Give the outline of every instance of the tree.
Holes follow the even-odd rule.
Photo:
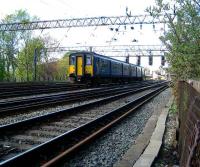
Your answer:
[[[18,63],[17,72],[17,78],[23,79],[24,80],[29,81],[33,80],[34,68],[34,59],[35,51],[38,51],[44,48],[44,41],[40,38],[33,38],[31,39],[26,41],[25,47],[18,53],[17,58],[17,65]],[[39,62],[41,61],[41,57],[40,54],[37,54],[37,61]]]
[[[57,66],[58,60],[57,55],[54,57],[52,57],[52,55],[53,53],[48,51],[48,48],[57,47],[59,45],[57,40],[53,38],[47,33],[48,34],[44,34],[41,38],[44,44],[44,48],[41,49],[38,54],[40,55],[40,60],[41,61],[37,60],[38,68],[38,78],[36,79],[43,80],[49,80],[56,79],[55,76],[57,76]]]
[[[157,17],[161,14],[165,14],[167,18],[169,31],[165,35],[160,37],[161,41],[165,44],[169,51],[167,55],[167,60],[170,65],[169,71],[174,74],[175,74],[177,79],[189,79],[194,78],[192,79],[200,78],[200,40],[199,36],[200,32],[200,3],[196,0],[177,0],[172,4],[166,1],[162,0],[155,0],[157,6],[150,6],[147,10],[153,17]]]
[[[71,53],[67,52],[69,53],[65,53],[62,59],[58,61],[58,66],[57,64],[58,68],[58,73],[59,71],[58,76],[60,78],[66,78],[68,75],[69,61],[69,54]]]
[[[39,75],[42,80],[65,80],[67,78],[69,63],[69,53],[65,53],[63,57],[59,59],[58,58],[54,58],[47,61],[49,62],[42,62],[39,66],[40,70],[41,68]]]
[[[1,69],[0,76],[0,80],[14,80],[15,76],[15,71],[17,66],[16,61],[17,63],[16,56],[20,47],[22,47],[24,45],[24,41],[31,38],[31,32],[27,31],[26,32],[18,31],[13,31],[9,32],[0,32],[0,43],[1,49],[0,47],[1,53],[0,61],[1,59],[0,68]],[[7,24],[5,23],[21,22],[25,24],[29,22],[30,21],[36,20],[36,17],[32,17],[24,10],[19,10],[14,13],[6,16],[5,17],[1,22]]]
[[[0,81],[3,81],[5,77],[6,73],[5,68],[5,63],[3,51],[1,44],[0,47]]]

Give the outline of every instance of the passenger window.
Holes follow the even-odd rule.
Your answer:
[[[71,56],[70,59],[70,65],[75,65],[75,56]]]
[[[91,65],[92,64],[92,60],[90,59],[92,59],[90,55],[87,55],[86,58],[86,65]]]

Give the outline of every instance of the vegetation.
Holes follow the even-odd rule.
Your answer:
[[[67,52],[62,58],[58,59],[51,59],[46,62],[40,62],[40,64],[38,66],[37,80],[43,81],[44,80],[66,80],[67,78],[69,62],[69,56]]]
[[[177,106],[174,100],[171,106],[170,105],[169,112],[172,113],[176,113],[177,111]]]
[[[44,42],[39,38],[33,38],[28,40],[27,40],[23,49],[18,53],[16,57],[17,63],[16,77],[22,81],[31,81],[33,79],[34,71],[34,57],[35,53],[34,52],[39,50],[43,48],[44,48]],[[41,58],[39,54],[38,53],[37,60],[39,63],[41,60]],[[34,49],[38,48],[37,49],[37,50]]]
[[[66,54],[60,59],[55,59],[50,58],[51,53],[46,52],[45,48],[51,47],[55,47],[59,43],[48,35],[41,37],[33,37],[32,31],[13,31],[9,32],[0,32],[0,81],[32,81],[36,78],[34,72],[36,67],[37,70],[36,77],[37,80],[61,80],[66,79],[67,73],[67,69],[69,61],[68,60],[68,54]],[[35,17],[30,16],[28,12],[24,10],[19,10],[14,13],[6,16],[1,22],[6,23],[21,22],[25,24],[31,21],[39,20]]]
[[[13,80],[15,77],[17,65],[16,55],[17,55],[19,51],[18,48],[22,46],[20,45],[23,45],[23,41],[25,41],[31,37],[31,32],[11,31],[13,32],[0,32],[0,70],[1,68],[0,76],[0,80],[8,80],[6,81]],[[18,10],[20,11],[17,11],[13,14],[7,15],[2,21],[2,23],[22,22],[24,22],[24,24],[29,21],[35,20],[37,18],[35,17],[30,17],[30,16],[27,12],[23,10]]]
[[[175,75],[175,80],[198,79],[200,78],[200,14],[200,4],[198,0],[176,0],[172,1],[166,0],[155,0],[156,5],[146,9],[154,17],[159,17],[160,13],[166,16],[168,23],[168,31],[164,35],[160,37],[161,41],[165,44],[169,51],[167,54],[167,59],[170,65],[169,72]],[[68,62],[66,54],[61,60],[49,58],[49,53],[45,52],[41,56],[40,51],[44,48],[51,46],[51,43],[58,43],[48,36],[41,38],[33,37],[32,31],[14,31],[10,32],[0,32],[0,81],[8,81],[19,80],[30,81],[34,79],[34,54],[37,48],[38,53],[37,62],[37,79],[48,79],[53,78],[57,79],[65,77],[67,71],[66,67]],[[19,22],[28,23],[29,21],[38,20],[38,18],[30,16],[28,12],[23,10],[19,10],[14,13],[6,16],[1,22],[4,23]]]
[[[147,10],[153,17],[157,17],[161,14],[166,15],[168,22],[169,31],[163,36],[160,37],[161,40],[166,46],[169,50],[169,52],[167,55],[167,59],[170,65],[169,72],[175,75],[175,80],[198,79],[200,78],[200,20],[200,4],[198,0],[178,0],[172,1],[160,0],[155,0],[156,4],[155,6],[150,6]]]

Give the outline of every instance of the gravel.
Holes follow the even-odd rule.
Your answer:
[[[32,145],[36,146],[37,145],[47,141],[63,133],[73,129],[84,124],[93,120],[113,110],[114,109],[124,105],[129,102],[137,98],[150,92],[156,88],[148,90],[147,90],[116,100],[107,104],[101,105],[97,107],[89,109],[85,111],[81,111],[73,114],[59,117],[52,121],[45,122],[40,125],[40,124],[33,126],[29,129],[24,128],[26,129],[23,130],[21,129],[20,133],[16,133],[16,135],[12,135],[11,137],[7,136],[5,136],[1,139],[0,140],[0,145],[3,144],[9,145],[12,148],[14,148],[19,151],[19,150],[23,151],[27,149],[30,149]]]
[[[102,98],[97,98],[95,99],[88,100],[84,101],[76,102],[69,104],[61,105],[53,106],[55,107],[48,106],[48,108],[43,108],[39,109],[32,111],[34,110],[29,110],[26,112],[23,111],[22,113],[18,112],[16,114],[12,114],[4,117],[2,118],[0,118],[0,125],[6,125],[8,124],[17,122],[25,120],[31,118],[35,117],[40,116],[51,113],[66,109],[73,107],[74,107],[85,104],[96,101],[97,100],[104,99]],[[133,96],[137,97],[140,95],[142,95],[149,91],[150,90],[147,90],[140,93],[137,93],[133,95],[128,96],[128,97],[123,98],[113,103],[115,104],[110,103],[110,106],[119,106],[118,104],[122,105],[127,103],[127,102],[131,101],[131,100]],[[103,107],[99,110],[105,110],[104,106],[101,106]],[[128,98],[130,97],[131,99]],[[135,96],[136,95],[138,96]]]
[[[74,107],[85,104],[101,99],[102,98],[97,98],[99,99],[94,99],[80,102],[76,102],[72,104],[60,105],[58,105],[55,107],[48,106],[48,108],[43,108],[39,109],[32,111],[34,110],[29,110],[26,112],[22,112],[24,113],[19,114],[19,112],[15,114],[13,114],[9,116],[3,117],[5,118],[0,118],[0,125],[6,125],[12,123],[18,122],[24,120],[39,116],[41,116],[47,114],[56,112],[61,110],[66,109],[73,107]]]
[[[25,96],[14,97],[2,99],[0,99],[0,103],[3,102],[7,102],[15,100],[25,100],[30,98],[31,100],[31,98],[44,97],[53,95],[66,94],[70,93],[74,93],[78,92],[77,93],[86,91],[95,90],[102,89],[100,88],[87,88],[89,89],[84,89],[74,90],[64,91],[58,92],[48,93],[36,94]]]
[[[169,99],[171,95],[170,89],[167,89],[148,103],[139,109],[134,113],[130,115],[120,123],[111,129],[105,134],[88,146],[85,146],[81,151],[77,152],[75,156],[71,159],[66,161],[62,166],[67,167],[110,167],[120,159],[123,155],[130,147],[134,142],[137,136],[141,133],[144,126],[156,107],[157,106],[164,107]]]

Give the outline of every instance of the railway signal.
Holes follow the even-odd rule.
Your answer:
[[[161,56],[161,65],[164,66],[165,66],[165,60],[166,62],[165,57],[166,56]]]
[[[151,65],[152,67],[153,63],[153,56],[151,52],[151,49],[149,52],[149,65]]]
[[[137,65],[140,66],[141,62],[141,56],[137,56]]]
[[[153,56],[151,54],[149,57],[149,65],[151,65],[152,67],[153,63]]]
[[[131,56],[127,55],[126,58],[126,63],[129,63],[129,57]]]

